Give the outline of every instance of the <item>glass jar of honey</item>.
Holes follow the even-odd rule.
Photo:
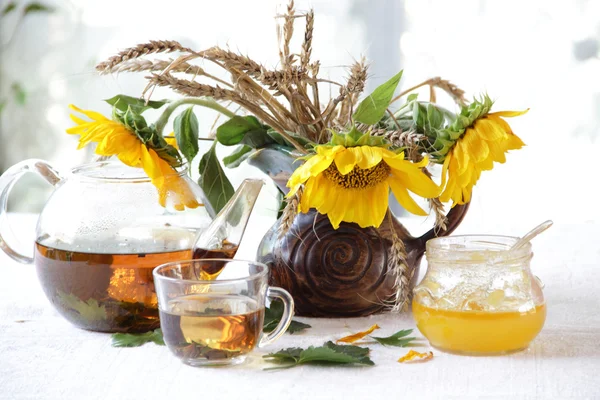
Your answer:
[[[508,251],[519,238],[502,236],[472,235],[437,238],[429,241],[426,246],[427,272],[420,284],[414,289],[413,313],[418,329],[429,341],[432,346],[446,352],[471,355],[505,354],[525,349],[542,329],[546,316],[546,307],[542,291],[542,283],[531,273],[530,264],[533,255],[530,243],[516,250]]]

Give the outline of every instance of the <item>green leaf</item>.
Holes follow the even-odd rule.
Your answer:
[[[418,93],[413,93],[407,96],[407,102],[411,102],[417,100],[418,96]]]
[[[336,352],[343,353],[358,359],[360,364],[374,365],[373,361],[368,357],[369,353],[369,348],[365,348],[354,345],[340,345],[336,344],[329,340],[325,345],[325,346],[336,351]]]
[[[144,131],[148,126],[146,120],[137,112],[136,112],[130,105],[122,116],[122,122],[129,128],[138,134],[139,137],[140,133],[138,131]],[[145,143],[149,139],[140,137]]]
[[[399,73],[386,82],[375,89],[371,95],[370,95],[361,102],[357,108],[353,116],[354,121],[363,123],[369,125],[373,125],[380,121],[388,108],[402,75],[402,70]]]
[[[270,307],[266,307],[265,310],[264,324],[263,327],[264,332],[272,332],[276,328],[280,321],[283,315],[284,310],[284,306],[282,302],[278,300],[271,301]],[[293,334],[307,329],[312,327],[310,325],[294,320],[293,319],[288,328],[287,333]]]
[[[368,336],[383,345],[388,346],[405,347],[411,344],[412,341],[416,339],[415,337],[405,337],[412,333],[414,329],[403,330],[399,331],[388,337],[382,337]]]
[[[41,12],[52,13],[54,10],[54,8],[49,6],[42,3],[34,2],[30,2],[32,3],[27,4],[25,8],[24,7],[23,15],[28,15],[26,14],[37,12]]]
[[[64,306],[77,312],[87,322],[107,320],[107,314],[105,305],[100,305],[97,300],[91,298],[85,301],[82,300],[74,294],[68,294],[61,291],[57,291],[59,301],[63,303]]]
[[[328,342],[322,346],[318,347],[312,346],[306,349],[296,348],[291,348],[285,349],[263,356],[266,361],[276,363],[283,366],[269,369],[274,369],[289,368],[303,364],[329,366],[332,365],[349,365],[353,364],[366,365],[374,365],[373,361],[368,357],[369,349],[356,346],[344,346],[336,345],[332,342]]]
[[[192,161],[199,151],[199,146],[198,142],[199,138],[199,132],[198,121],[193,111],[193,107],[190,107],[176,117],[174,121],[174,131],[179,149],[187,160],[191,166]]]
[[[311,347],[301,352],[298,364],[315,363],[325,363],[348,364],[358,363],[360,360],[353,356],[342,352],[339,352],[331,348],[323,346],[319,347]]]
[[[209,204],[206,204],[208,210],[213,218],[218,213],[234,194],[234,190],[230,182],[224,172],[220,164],[216,154],[216,142],[214,142],[210,150],[204,154],[200,162],[199,168],[200,176],[198,183],[203,190],[206,198]]]
[[[266,143],[272,143],[276,142],[267,134],[267,129],[260,123],[256,117],[252,116],[247,116],[243,117],[239,116],[235,116],[218,127],[216,136],[219,143],[228,146],[239,144],[246,144],[255,148],[260,147]]]
[[[16,4],[14,1],[11,1],[4,7],[0,13],[3,17],[4,16],[15,10],[17,5]]]
[[[413,105],[413,121],[416,126],[420,131],[424,130],[427,122],[427,110],[426,106],[416,101]]]
[[[4,100],[0,102],[0,116],[2,112],[7,103],[7,102],[8,101]]]
[[[271,128],[267,128],[267,134],[272,138],[274,142],[282,146],[289,147],[293,149],[295,147],[278,132]],[[288,131],[285,132],[299,144],[304,147],[310,146],[315,144],[306,138]]]
[[[109,99],[103,100],[115,108],[121,111],[126,112],[130,108],[138,114],[140,114],[149,109],[156,109],[160,108],[168,102],[168,100],[150,101],[146,104],[146,101],[143,99],[133,97],[120,94]]]
[[[223,160],[224,165],[229,168],[233,168],[237,167],[250,156],[256,152],[256,150],[249,146],[245,145],[241,145],[228,156],[224,157]]]
[[[161,329],[157,329],[150,332],[136,334],[122,333],[116,333],[112,335],[112,347],[138,347],[150,342],[152,342],[158,345],[165,345],[165,344]]]
[[[444,116],[440,110],[431,103],[427,105],[427,119],[429,127],[435,129],[441,129],[443,126],[445,121]]]
[[[14,99],[16,103],[22,106],[25,105],[27,98],[27,94],[26,92],[20,83],[16,82],[14,82],[11,86],[12,92],[13,90]]]

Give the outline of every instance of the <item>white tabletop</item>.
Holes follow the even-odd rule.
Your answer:
[[[33,267],[19,265],[0,253],[0,399],[245,399],[375,399],[458,398],[538,399],[600,398],[600,267],[599,224],[590,222],[568,226],[557,224],[535,247],[534,268],[546,285],[548,317],[543,331],[528,350],[514,355],[497,357],[469,357],[446,354],[434,350],[434,360],[420,364],[400,364],[395,361],[409,349],[370,346],[374,367],[322,367],[306,366],[274,372],[265,372],[261,355],[284,347],[318,345],[346,334],[364,329],[375,323],[381,326],[381,336],[403,329],[415,327],[411,315],[386,314],[356,319],[303,319],[314,327],[298,335],[286,335],[278,342],[254,353],[246,364],[237,367],[199,369],[186,366],[171,355],[166,347],[149,344],[139,348],[112,348],[110,335],[79,330],[57,315],[43,295]],[[23,232],[36,220],[30,216],[13,216]],[[249,243],[246,248],[250,254],[255,243]]]

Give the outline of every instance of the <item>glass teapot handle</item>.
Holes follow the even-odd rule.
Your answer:
[[[18,163],[9,168],[5,173],[0,176],[0,249],[16,261],[27,264],[33,263],[33,258],[27,255],[22,254],[8,244],[7,239],[14,243],[18,242],[8,223],[7,210],[8,197],[14,185],[22,175],[28,172],[34,172],[55,187],[62,180],[58,173],[46,161],[35,159],[30,159]]]

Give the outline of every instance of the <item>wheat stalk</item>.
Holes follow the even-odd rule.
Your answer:
[[[113,68],[120,64],[129,60],[138,58],[145,55],[156,53],[169,53],[177,51],[186,52],[193,52],[189,48],[182,46],[179,42],[171,40],[161,40],[157,41],[151,41],[126,49],[111,57],[105,61],[100,63],[96,66],[96,70],[101,74],[109,74]]]
[[[447,216],[445,212],[444,205],[438,197],[427,199],[429,205],[435,216],[434,232],[436,235],[441,231],[447,230],[447,225],[448,221]],[[431,178],[432,176],[431,172],[426,168],[422,168],[423,172],[429,177]],[[417,162],[423,157],[421,155],[420,158]]]
[[[414,269],[411,270],[406,262],[407,254],[405,246],[403,242],[397,234],[393,226],[391,213],[388,212],[389,223],[392,228],[391,237],[392,246],[391,247],[389,265],[391,266],[391,270],[395,277],[394,287],[395,291],[391,305],[391,311],[394,312],[404,311],[407,309],[410,292],[410,282],[414,273]]]
[[[289,69],[293,63],[294,54],[290,54],[290,46],[291,39],[293,35],[294,29],[294,20],[295,18],[294,1],[290,0],[287,6],[287,12],[284,16],[283,33],[283,38],[282,53],[280,53],[281,58],[281,62],[283,70]]]
[[[331,101],[323,113],[323,117],[327,126],[331,118],[339,103],[349,96],[354,95],[358,96],[364,89],[367,77],[368,65],[363,57],[360,61],[355,61],[350,68],[350,74],[346,84],[341,86],[339,92],[338,96]]]
[[[163,71],[173,64],[174,60],[173,59],[163,60],[156,60],[152,61],[139,58],[125,61],[111,68],[107,73],[136,72],[146,71],[153,72],[158,72]],[[232,88],[234,86],[223,80],[206,72],[202,67],[185,62],[183,62],[170,69],[170,72],[180,73],[184,73],[195,76],[204,76],[214,80],[224,85]]]
[[[298,213],[303,193],[303,189],[301,186],[296,193],[291,198],[287,199],[287,202],[282,214],[281,221],[278,228],[278,239],[281,239],[289,232]]]
[[[309,65],[312,52],[312,45],[314,25],[314,10],[311,9],[306,15],[306,23],[304,39],[302,46],[300,58],[300,64],[302,69],[307,69],[308,65]]]
[[[434,228],[436,236],[440,231],[446,231],[448,222],[444,207],[444,204],[440,201],[439,197],[435,198],[428,199],[429,206],[434,212],[436,218]]]
[[[434,77],[420,83],[408,89],[403,91],[398,95],[392,99],[391,103],[395,102],[405,95],[415,90],[424,86],[430,86],[430,97],[435,101],[435,94],[432,94],[432,88],[437,87],[447,92],[458,105],[462,106],[466,105],[466,100],[464,96],[465,92],[449,81],[445,80],[440,77]]]
[[[371,131],[371,136],[379,136],[383,137],[392,145],[396,147],[417,147],[419,143],[426,139],[425,135],[417,133],[418,132],[412,130],[408,131],[396,130],[379,129],[375,129]]]

